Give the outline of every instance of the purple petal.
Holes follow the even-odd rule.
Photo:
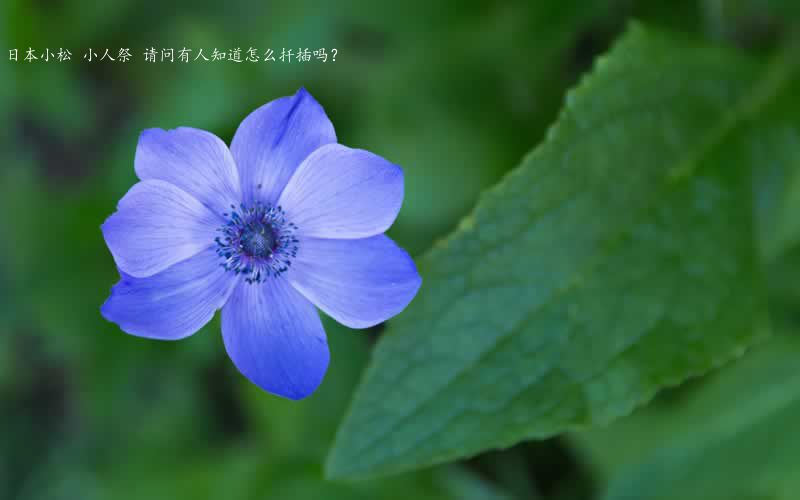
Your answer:
[[[415,296],[421,284],[421,279],[412,260],[407,253],[386,236],[380,235],[359,240],[337,240],[305,238],[300,241],[298,254],[287,276],[293,286],[318,307],[342,324],[352,328],[366,328],[382,322],[401,312]]]
[[[224,142],[214,135],[202,130],[190,128],[180,128],[173,130],[149,129],[142,132],[137,148],[135,160],[135,168],[140,180],[157,179],[168,182],[180,188],[201,202],[217,215],[227,212],[231,204],[238,205],[241,201],[239,176],[232,155]]]
[[[211,320],[215,312],[225,304],[237,281],[233,273],[228,273],[219,265],[220,261],[213,249],[207,249],[199,254],[151,277],[137,278],[123,274],[121,281],[112,288],[111,295],[102,307],[101,312],[106,319],[119,325],[122,330],[136,336],[165,340],[176,340],[191,335]]]
[[[123,272],[136,277],[151,276],[198,253],[213,244],[217,234],[216,229],[224,223],[197,200],[182,190],[169,183],[159,180],[147,180],[134,185],[118,204],[118,210],[101,226],[107,244],[118,266]]]
[[[305,398],[313,392],[321,382],[328,366],[329,354],[326,338],[319,316],[314,306],[298,293],[283,278],[274,278],[260,284],[240,283],[222,313],[222,331],[227,352],[241,373],[264,390],[280,396],[295,400]]]
[[[232,140],[231,150],[239,169],[245,203],[259,201],[274,205],[292,175],[305,158],[322,145],[336,142],[334,128],[321,106],[305,89],[301,88],[295,95],[276,99],[255,110],[241,123]]]
[[[286,212],[290,221],[297,225],[299,234],[306,236],[341,239],[362,238],[382,233],[390,227],[399,212],[403,198],[403,173],[401,168],[372,153],[335,144],[321,147],[306,159],[289,182],[278,203]]]

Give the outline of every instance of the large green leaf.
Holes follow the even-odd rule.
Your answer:
[[[780,107],[769,114],[769,120],[756,123],[748,129],[748,140],[741,143],[741,154],[759,168],[754,177],[756,189],[756,210],[762,254],[771,260],[781,256],[784,252],[797,248],[800,242],[800,160],[800,87],[787,94],[786,98],[779,100]]]
[[[764,311],[754,235],[749,162],[732,153],[731,143],[742,139],[739,129],[771,102],[786,78],[779,65],[767,70],[722,49],[705,47],[635,26],[567,98],[565,110],[543,144],[524,160],[520,167],[482,197],[476,209],[454,234],[420,259],[424,285],[413,305],[395,320],[377,347],[329,458],[326,471],[333,477],[357,477],[385,474],[438,463],[531,438],[543,438],[574,428],[608,422],[650,399],[657,390],[703,372],[734,357],[763,334]]]
[[[690,397],[679,411],[666,412],[660,422],[660,438],[665,447],[657,449],[638,465],[626,468],[613,480],[606,498],[610,500],[634,499],[639,500],[674,499],[691,500],[712,500],[795,499],[800,485],[797,464],[800,459],[800,438],[795,430],[800,413],[800,373],[797,369],[797,361],[800,356],[800,336],[780,335],[739,363],[725,370]],[[652,416],[643,420],[654,424],[660,421]]]

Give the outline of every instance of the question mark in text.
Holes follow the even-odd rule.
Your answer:
[[[336,55],[337,53],[337,49],[333,48],[332,51],[333,54],[332,61],[335,62]]]

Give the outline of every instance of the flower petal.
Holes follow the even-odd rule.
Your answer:
[[[134,185],[118,204],[118,211],[108,218],[101,228],[108,246],[118,266],[123,272],[136,277],[151,276],[198,253],[212,244],[217,234],[216,229],[224,223],[197,200],[182,190],[169,183],[159,180],[147,180]]]
[[[232,140],[231,150],[239,169],[245,203],[249,204],[255,200],[274,205],[292,175],[305,158],[322,145],[336,142],[335,131],[323,108],[305,89],[301,88],[295,95],[276,99],[255,110],[241,123]]]
[[[238,286],[222,313],[222,332],[227,352],[241,373],[264,390],[280,396],[295,400],[305,398],[313,392],[321,382],[327,369],[329,358],[328,346],[320,318],[314,306],[298,293],[284,279],[276,278],[257,285],[242,283]]]
[[[141,180],[156,179],[168,182],[180,188],[201,202],[217,215],[227,212],[231,204],[238,205],[241,201],[239,176],[232,156],[226,144],[214,134],[198,129],[182,127],[174,130],[150,129],[143,131],[139,139],[135,160],[135,170]]]
[[[237,281],[233,273],[226,272],[219,264],[219,256],[210,248],[156,275],[145,278],[136,278],[122,273],[121,281],[112,288],[111,294],[100,310],[106,319],[119,325],[122,330],[136,336],[165,340],[176,340],[191,335],[211,320],[215,312],[225,304]]]
[[[382,233],[389,228],[397,216],[403,201],[403,173],[401,168],[376,155],[363,150],[353,149],[337,144],[322,146],[306,159],[289,182],[278,203],[286,211],[289,220],[298,226],[299,234],[315,237],[345,239],[363,238]]]
[[[386,236],[380,235],[359,240],[340,240],[305,238],[300,241],[298,254],[287,276],[293,286],[318,307],[342,324],[352,328],[366,328],[382,322],[401,312],[415,296],[421,284],[421,279],[413,261],[407,253]]]

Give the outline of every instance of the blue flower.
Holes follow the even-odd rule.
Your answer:
[[[316,306],[341,323],[352,328],[366,328],[382,322],[404,310],[422,283],[411,257],[383,234],[395,220],[403,200],[403,174],[401,168],[374,154],[338,144],[333,127],[320,104],[302,88],[293,96],[283,97],[258,108],[241,123],[229,147],[210,132],[189,128],[145,130],[140,136],[134,163],[140,181],[119,201],[117,210],[102,226],[104,237],[122,276],[101,309],[103,316],[131,335],[171,341],[187,337],[208,323],[221,308],[222,332],[226,351],[241,373],[264,390],[291,399],[303,399],[319,386],[329,363],[329,349]]]

